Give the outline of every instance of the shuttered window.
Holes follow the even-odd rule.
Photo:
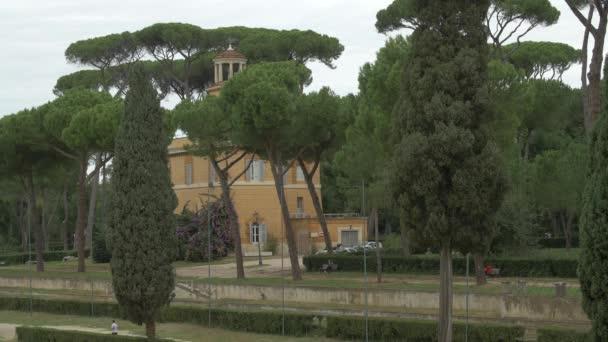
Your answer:
[[[246,163],[246,167],[248,167],[248,169],[246,173],[246,181],[257,181],[261,182],[264,181],[264,161],[262,160],[247,160]]]
[[[267,239],[267,231],[266,224],[262,223],[258,223],[257,225],[253,223],[251,224],[250,225],[250,242],[253,243],[258,243],[261,238],[261,243],[266,243]]]
[[[187,163],[186,165],[185,163],[185,184],[188,185],[192,185],[193,179],[193,167],[191,163]]]

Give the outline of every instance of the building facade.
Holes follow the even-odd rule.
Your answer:
[[[272,237],[287,248],[285,242],[280,205],[269,163],[255,155],[248,155],[233,166],[229,172],[232,179],[242,174],[240,178],[236,180],[231,189],[231,194],[238,217],[244,254],[256,254],[259,242],[263,245]],[[221,197],[221,188],[209,159],[192,155],[186,148],[191,142],[186,138],[175,138],[169,147],[169,163],[174,190],[179,202],[177,212],[181,212],[185,206],[192,211],[204,206],[207,201],[213,202]],[[306,254],[318,249],[324,249],[324,238],[302,170],[294,165],[286,172],[284,179],[286,200],[291,216],[291,221],[297,241],[299,254]],[[348,215],[327,215],[328,226],[333,245],[354,246],[366,241],[367,222],[365,218]],[[226,51],[220,54],[214,59],[215,69],[215,83],[208,88],[208,93],[212,96],[219,95],[223,83],[246,68],[247,58],[230,47]],[[318,196],[322,199],[320,175],[318,170],[313,179]]]

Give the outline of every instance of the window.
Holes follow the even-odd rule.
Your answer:
[[[298,214],[302,214],[304,213],[303,202],[303,197],[297,197],[297,212]]]
[[[213,185],[215,182],[216,176],[216,172],[215,168],[214,168],[212,163],[210,161],[209,166],[209,184]]]
[[[246,173],[246,180],[249,181],[257,181],[261,182],[264,181],[264,161],[262,160],[247,160],[246,163],[246,168],[248,165],[248,169]]]
[[[232,63],[233,74],[237,74],[240,70],[240,64],[236,63],[234,63],[233,65]]]
[[[299,166],[297,167],[296,176],[296,181],[304,181],[305,179],[303,169]]]
[[[193,181],[193,171],[192,164],[190,163],[186,163],[185,166],[185,184],[187,185],[191,185]]]
[[[261,238],[261,243],[265,243],[266,242],[267,234],[266,224],[260,223],[254,223],[250,224],[250,239],[251,243],[259,243]]]

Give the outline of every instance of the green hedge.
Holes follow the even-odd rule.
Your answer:
[[[566,248],[566,239],[564,238],[543,238],[538,241],[538,245],[544,248]],[[579,240],[577,237],[573,237],[571,242],[572,244],[571,248],[578,248],[579,246]]]
[[[432,321],[369,318],[369,336],[370,340],[381,341],[402,341],[431,342],[437,341],[437,323]],[[517,338],[523,337],[525,332],[524,328],[520,326],[494,325],[488,324],[481,325],[476,324],[469,324],[469,342],[485,342],[492,341],[515,342]],[[360,317],[329,317],[327,323],[327,328],[326,333],[327,337],[349,340],[362,340],[365,335],[365,326],[364,319]],[[454,328],[454,341],[465,341],[465,324],[455,323]]]
[[[281,334],[282,328],[282,313],[270,312],[241,312],[226,310],[212,309],[211,315],[213,327],[231,330],[269,334]],[[61,314],[85,316],[97,316],[115,318],[124,318],[117,303],[105,302],[96,302],[92,305],[88,302],[72,300],[42,299],[35,297],[32,301],[33,311],[55,314]],[[165,309],[159,318],[159,322],[189,323],[207,325],[209,313],[205,307],[181,306],[175,305]],[[294,336],[308,336],[315,333],[318,328],[312,323],[315,315],[288,313],[285,319],[285,333]],[[30,311],[30,299],[21,297],[0,297],[0,310],[21,311]]]
[[[26,263],[29,259],[29,253],[12,253],[10,254],[0,254],[0,261],[3,261],[9,264],[22,264]],[[49,252],[43,252],[43,260],[48,262],[49,261],[62,261],[65,256],[72,256],[77,257],[77,251],[51,251]],[[34,262],[36,260],[36,256],[34,251],[32,251],[31,258]],[[86,254],[88,258],[89,252],[87,249]]]
[[[39,298],[33,298],[31,302],[33,311],[54,314],[59,314],[85,316],[122,317],[117,304],[109,302],[94,302],[92,306],[90,302],[71,300],[45,299]],[[30,311],[30,299],[23,297],[0,297],[0,310],[21,311]]]
[[[590,342],[593,340],[590,334],[584,332],[573,330],[553,328],[543,328],[537,330],[538,336],[538,342]]]
[[[316,317],[322,319],[318,315],[293,313],[285,313],[285,334],[292,336],[324,336],[345,339],[362,339],[364,335],[363,317],[343,316],[337,317],[331,316],[327,317],[327,326],[324,331]],[[226,310],[212,309],[211,314],[212,327],[243,332],[280,335],[282,330],[282,314],[278,312],[241,312]],[[436,323],[432,321],[424,321],[370,318],[370,337],[379,340],[434,341],[436,330]],[[501,341],[495,337],[503,338],[504,342],[515,341],[515,338],[523,336],[525,328],[518,326],[484,324],[485,325],[474,324],[469,326],[469,341]],[[91,304],[86,302],[51,299],[33,299],[33,311],[57,314],[65,314],[87,316],[91,315]],[[207,326],[209,310],[199,306],[171,306],[161,313],[160,322],[187,323]],[[28,311],[30,303],[28,298],[0,298],[0,310]],[[114,318],[122,317],[117,304],[96,302],[93,307],[93,315]],[[455,341],[463,341],[464,325],[455,323]]]
[[[485,263],[491,264],[493,268],[499,268],[501,276],[510,277],[546,277],[577,278],[578,259],[561,259],[539,258],[535,259],[491,257],[484,259]],[[408,257],[394,256],[383,256],[382,261],[383,271],[387,273],[420,274],[438,274],[440,259],[436,256],[412,256]],[[317,271],[330,260],[338,265],[338,271],[363,272],[363,256],[339,255],[324,255],[304,256],[304,264],[308,271]],[[466,272],[466,260],[462,258],[453,258],[453,269],[455,274],[463,276]],[[367,266],[369,272],[375,272],[376,268],[375,256],[369,256]],[[473,260],[470,259],[470,272],[473,272]]]
[[[52,329],[36,327],[23,326],[16,328],[17,337],[19,342],[104,342],[109,341],[120,342],[143,341],[148,341],[148,339],[144,337],[140,337],[117,335],[95,333],[76,331],[72,331]],[[160,342],[171,341],[166,339],[155,339]]]

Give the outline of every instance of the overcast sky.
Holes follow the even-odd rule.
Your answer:
[[[336,64],[338,69],[331,70],[322,65],[311,64],[314,80],[311,89],[329,86],[342,95],[357,91],[357,77],[359,69],[365,62],[374,61],[376,51],[383,46],[386,37],[377,33],[374,26],[376,12],[389,4],[391,0],[149,0],[0,0],[0,40],[2,48],[0,55],[0,116],[12,113],[24,108],[40,105],[54,97],[52,90],[57,78],[77,70],[76,66],[67,64],[64,58],[64,52],[68,45],[75,41],[123,31],[135,31],[157,22],[181,22],[194,24],[204,28],[240,25],[244,26],[283,29],[309,29],[339,38],[346,50]],[[526,39],[531,40],[560,41],[580,49],[582,38],[582,26],[570,12],[563,0],[550,0],[562,13],[559,23],[551,27],[535,29]],[[565,74],[564,81],[574,87],[580,87],[579,66]]]

